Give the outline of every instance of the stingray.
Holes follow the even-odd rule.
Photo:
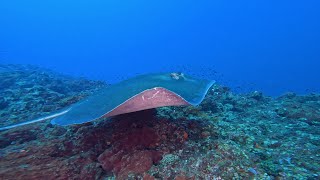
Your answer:
[[[149,109],[166,106],[195,106],[201,103],[210,87],[214,84],[214,81],[210,80],[196,78],[180,73],[155,73],[137,76],[109,86],[100,90],[94,94],[67,108],[61,111],[42,118],[10,126],[0,128],[0,130],[9,129],[20,126],[36,122],[52,119],[51,123],[64,126],[75,124],[81,124],[105,117],[110,117],[118,115]]]

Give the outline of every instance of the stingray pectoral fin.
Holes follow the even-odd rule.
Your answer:
[[[71,109],[69,107],[69,109],[61,111],[62,112],[59,112],[52,114],[51,115],[36,119],[32,120],[17,124],[11,125],[10,126],[0,127],[0,131],[2,130],[6,130],[22,126],[38,122],[48,120],[61,116],[66,113]]]
[[[213,85],[214,81],[194,78],[183,74],[175,73],[161,73],[157,74],[148,74],[135,77],[110,86],[101,90],[95,94],[80,102],[72,106],[72,110],[61,116],[52,120],[52,123],[61,125],[80,124],[98,119],[105,116],[108,117],[116,115],[148,109],[157,107],[166,106],[191,105],[198,105],[203,99],[209,88]]]
[[[109,117],[117,115],[122,114],[139,111],[142,110],[149,109],[166,106],[173,106],[190,105],[190,103],[189,103],[180,96],[164,88],[160,87],[154,87],[156,88],[148,89],[129,99],[108,113],[105,114],[104,117]]]

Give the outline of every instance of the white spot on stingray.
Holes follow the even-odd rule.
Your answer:
[[[158,91],[154,94],[153,95],[153,96],[147,99],[151,99],[155,97],[160,91]]]

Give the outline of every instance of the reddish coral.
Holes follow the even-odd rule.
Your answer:
[[[145,177],[152,180],[155,177],[145,174],[154,164],[159,164],[163,155],[182,148],[189,135],[183,127],[164,119],[156,119],[153,111],[145,111],[132,114],[120,116],[115,119],[107,121],[102,121],[96,126],[90,123],[70,127],[68,130],[56,129],[62,127],[56,127],[50,126],[42,127],[46,131],[40,131],[40,127],[36,132],[32,133],[27,129],[14,130],[0,133],[5,138],[1,139],[4,148],[0,151],[1,161],[0,173],[3,179],[9,179],[13,177],[16,179],[68,179],[72,178],[77,179],[99,179],[108,174],[114,173],[118,179],[128,179],[128,177]],[[12,146],[11,143],[17,143],[19,146]]]
[[[159,163],[163,155],[171,151],[170,148],[177,148],[183,144],[188,138],[188,134],[183,129],[179,129],[173,124],[165,120],[157,120],[147,112],[144,112],[144,118],[140,119],[130,117],[122,116],[114,120],[114,130],[112,142],[113,146],[104,151],[98,158],[98,160],[105,171],[112,172],[120,179],[125,179],[130,175],[142,175],[151,168],[152,165]]]
[[[28,146],[26,146],[18,151],[14,152],[9,152],[2,157],[1,158],[1,167],[0,169],[1,179],[44,179],[50,180],[53,179],[95,179],[96,175],[101,173],[96,164],[93,160],[86,158],[82,158],[83,154],[79,154],[69,159],[66,157],[61,158],[53,157],[52,153],[59,150],[50,144],[54,141],[50,141],[47,143],[43,142],[40,146],[35,142],[30,142]],[[56,141],[57,144],[62,142]]]
[[[125,178],[130,174],[142,174],[150,169],[153,164],[159,162],[162,157],[162,153],[151,149],[155,148],[159,143],[160,138],[153,129],[144,126],[144,127],[138,129],[134,129],[127,134],[121,137],[117,137],[118,142],[110,149],[108,149],[100,155],[98,159],[102,166],[106,171],[111,171],[115,173],[119,179]]]
[[[144,174],[143,179],[144,180],[155,180],[155,177],[148,174]]]

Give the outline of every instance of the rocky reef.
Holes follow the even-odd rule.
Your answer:
[[[301,96],[291,93],[275,98],[268,97],[257,91],[246,94],[235,94],[227,87],[215,85],[209,92],[204,101],[198,107],[165,107],[117,116],[111,119],[101,119],[94,122],[64,127],[51,125],[48,121],[42,122],[0,132],[0,179],[143,179],[147,180],[160,179],[190,180],[207,179],[318,179],[320,175],[320,94],[310,94]],[[34,118],[65,107],[79,100],[106,85],[105,83],[65,76],[46,70],[30,66],[12,65],[1,65],[0,70],[0,121],[1,127]]]
[[[100,88],[107,85],[103,82],[87,80],[83,78],[76,78],[59,74],[49,70],[29,65],[0,65],[0,122],[0,126],[5,126],[13,123],[17,123],[36,118],[46,115],[52,112],[63,108],[80,100]]]

